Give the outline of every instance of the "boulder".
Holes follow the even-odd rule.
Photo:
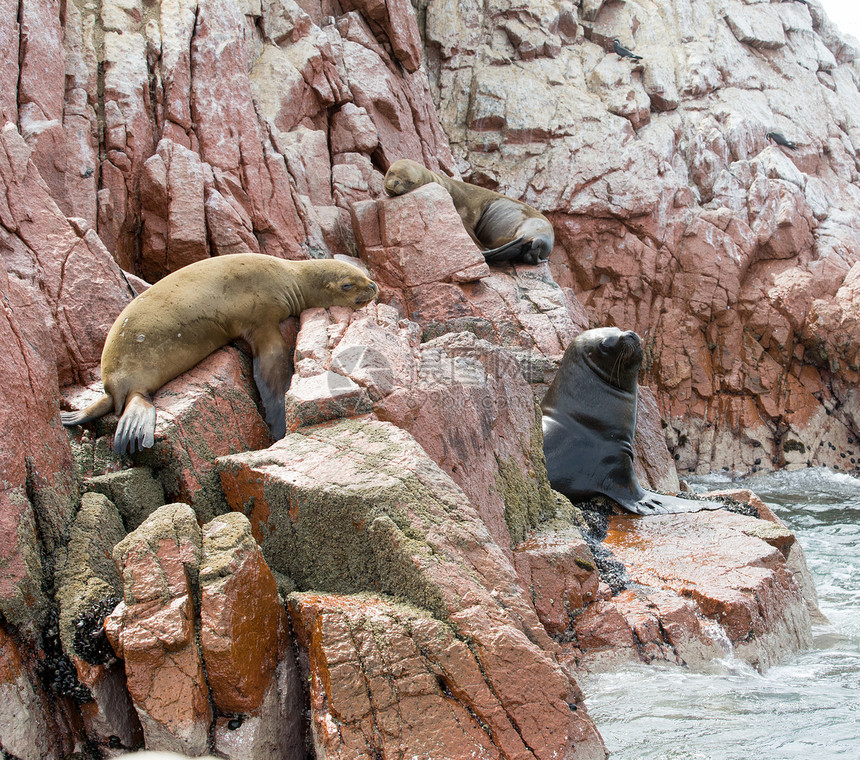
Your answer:
[[[559,637],[569,629],[574,619],[584,610],[605,595],[600,588],[600,578],[592,552],[576,527],[564,530],[536,532],[517,545],[514,552],[514,562],[523,588],[529,590],[535,610],[548,633]]]
[[[133,467],[85,479],[85,486],[89,491],[106,496],[113,504],[119,513],[126,531],[130,532],[134,530],[153,512],[165,503],[164,489],[160,482],[154,478],[149,467]]]
[[[214,705],[224,714],[254,712],[260,705],[273,677],[275,665],[284,656],[288,633],[284,608],[279,599],[275,581],[251,533],[251,525],[243,515],[234,512],[218,517],[205,525],[203,532],[203,553],[199,573],[201,601],[201,645]]]
[[[449,626],[406,604],[395,604],[371,595],[347,596],[306,593],[290,596],[290,614],[301,648],[308,653],[306,665],[311,708],[311,726],[316,756],[344,758],[371,751],[384,758],[405,754],[422,757],[470,757],[486,759],[529,755],[509,730],[490,733],[486,726],[499,727],[502,708],[484,681],[477,658]]]
[[[439,185],[430,183],[411,192],[388,200],[368,201],[352,206],[353,225],[359,232],[359,243],[362,255],[381,282],[392,287],[407,288],[438,282],[466,282],[481,279],[489,274],[489,269],[476,245],[469,237],[447,191]]]
[[[611,517],[606,543],[617,560],[623,563],[632,582],[655,589],[668,589],[693,602],[697,614],[721,628],[733,646],[735,655],[764,671],[787,654],[811,646],[810,618],[801,590],[786,559],[787,550],[795,541],[793,534],[781,525],[724,510],[716,510],[640,519],[632,516]]]
[[[241,513],[232,512],[215,518],[203,527],[203,553],[200,568],[200,641],[212,701],[223,717],[214,722],[215,749],[229,758],[280,759],[297,759],[304,757],[302,692],[293,654],[292,642],[286,614],[271,571],[251,533],[251,525]]]
[[[516,572],[461,491],[407,433],[387,423],[350,420],[291,433],[267,450],[221,458],[219,467],[225,494],[233,508],[246,514],[270,566],[294,579],[298,587],[334,593],[383,592],[427,611],[449,624],[457,636],[468,639],[492,699],[478,712],[478,718],[490,727],[493,741],[502,756],[550,756],[575,749],[578,757],[605,757],[602,745],[583,707],[572,713],[568,705],[574,687],[556,661],[550,642],[518,583]]]
[[[124,661],[129,692],[142,725],[146,747],[200,755],[207,749],[212,714],[202,658],[196,640],[193,587],[201,561],[202,537],[193,509],[183,504],[169,504],[160,508],[115,547],[113,557],[123,579],[123,600],[105,622],[108,638],[117,655]]]

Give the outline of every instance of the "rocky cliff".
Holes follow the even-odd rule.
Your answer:
[[[419,3],[432,91],[457,164],[473,180],[519,197],[550,213],[557,233],[551,269],[559,284],[572,288],[594,324],[611,323],[646,335],[650,355],[645,377],[656,389],[678,465],[683,469],[765,469],[790,465],[823,464],[856,473],[860,454],[856,386],[858,368],[856,279],[858,275],[858,41],[842,39],[816,2],[661,0],[654,2],[542,2],[450,3],[423,0]],[[644,58],[638,62],[611,53],[614,37]],[[775,130],[798,147],[786,150],[765,138]]]
[[[814,599],[799,547],[763,504],[648,521],[588,516],[556,500],[545,478],[535,405],[570,337],[591,324],[637,329],[647,345],[637,467],[641,478],[656,488],[677,489],[677,471],[823,464],[854,472],[860,468],[860,285],[857,49],[838,35],[815,2],[461,2],[229,0],[22,1],[2,5],[0,86],[0,291],[3,297],[0,423],[0,750],[22,760],[117,753],[138,746],[228,757],[376,757],[599,758],[605,752],[576,683],[576,671],[634,658],[698,666],[730,646],[760,668],[807,642]],[[242,345],[221,350],[159,392],[156,446],[131,460],[110,453],[111,418],[67,436],[58,409],[82,406],[98,391],[99,355],[108,327],[141,284],[207,256],[249,250],[290,258],[350,255],[361,259],[381,286],[381,301],[359,312],[311,310],[283,326],[297,367],[287,399],[288,437],[272,447]],[[489,268],[466,234],[447,195],[434,185],[393,200],[381,196],[382,173],[401,156],[523,199],[552,218],[557,244],[548,266]],[[643,57],[635,63],[610,51],[614,37]],[[794,150],[767,141],[774,130],[798,145]]]

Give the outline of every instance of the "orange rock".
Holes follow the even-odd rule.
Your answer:
[[[809,615],[799,586],[783,554],[795,539],[783,526],[721,510],[641,519],[624,516],[612,517],[605,543],[625,566],[632,582],[659,589],[669,589],[694,601],[699,614],[712,620],[724,628],[738,656],[765,670],[787,653],[808,646],[811,639]]]
[[[285,612],[279,598],[274,578],[251,532],[247,518],[238,513],[228,513],[207,523],[203,530],[203,551],[200,568],[201,618],[200,640],[210,689],[215,706],[223,713],[251,713],[256,711],[275,676],[275,667],[286,651],[289,639]]]
[[[234,495],[231,505],[255,521],[261,509],[269,514],[265,526],[261,525],[262,547],[274,569],[291,576],[301,587],[392,594],[445,620],[458,639],[469,639],[471,655],[481,665],[462,689],[482,704],[473,711],[489,726],[504,757],[529,757],[524,744],[540,759],[571,750],[574,736],[585,738],[576,751],[583,757],[604,757],[604,750],[584,709],[571,712],[568,703],[575,688],[555,658],[554,648],[520,588],[515,570],[459,488],[404,431],[382,422],[349,420],[292,433],[266,451],[225,457],[218,462],[226,492]],[[348,715],[328,718],[328,708],[318,701],[313,708],[323,716],[316,725],[325,736],[317,741],[350,747],[363,736],[360,727],[368,712],[367,693],[357,672],[361,664],[347,654],[332,657],[337,666],[319,664],[319,682],[314,694],[350,693]],[[298,645],[309,647],[313,658],[319,622],[304,621]],[[430,735],[409,735],[417,747],[434,740]],[[352,651],[352,639],[337,637]],[[341,735],[340,724],[350,724]]]
[[[4,625],[0,625],[0,745],[8,753],[20,758],[39,757],[59,760],[73,750],[75,742],[62,710],[55,712],[52,700],[43,691],[26,650],[22,651],[9,634]]]

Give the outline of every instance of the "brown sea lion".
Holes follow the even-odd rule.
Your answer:
[[[521,260],[532,265],[548,259],[554,244],[554,231],[549,221],[539,212],[526,204],[490,190],[436,173],[409,159],[401,159],[392,164],[384,179],[384,188],[390,196],[402,195],[420,186],[434,182],[445,188],[452,198],[456,209],[467,231],[482,251],[488,263]]]
[[[623,332],[614,327],[588,330],[577,336],[565,351],[559,370],[542,401],[544,446],[548,474],[551,486],[575,502],[597,494],[607,496],[628,511],[644,515],[696,511],[721,508],[719,503],[688,499],[645,490],[640,485],[633,466],[633,442],[637,417],[638,374],[643,355],[640,337],[633,331]]]
[[[263,254],[245,253],[213,257],[185,266],[154,284],[126,306],[109,330],[102,353],[101,366],[105,394],[83,411],[61,413],[63,425],[71,426],[91,421],[113,411],[121,415],[114,439],[114,450],[119,453],[153,446],[156,414],[150,395],[219,348],[240,337],[246,339],[252,350],[254,376],[274,440],[285,435],[285,394],[289,377],[290,357],[278,323],[309,308],[339,306],[359,308],[373,300],[378,292],[377,285],[355,266],[339,260],[287,261]]]

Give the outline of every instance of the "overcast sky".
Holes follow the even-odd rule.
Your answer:
[[[828,16],[837,26],[841,31],[850,34],[859,39],[860,39],[860,0],[820,0],[821,4],[824,8]]]

